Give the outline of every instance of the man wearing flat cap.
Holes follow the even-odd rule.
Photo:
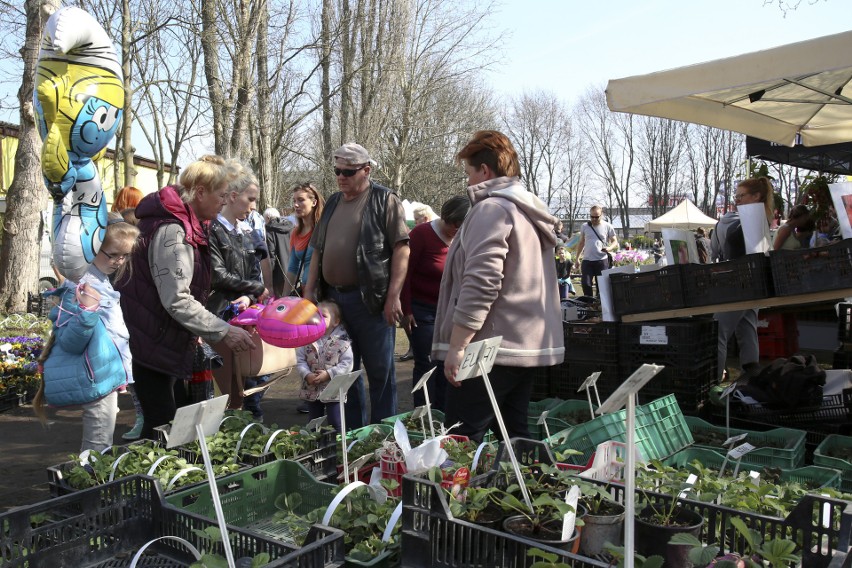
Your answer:
[[[329,198],[310,242],[314,252],[305,289],[305,298],[332,299],[340,305],[345,326],[353,341],[354,369],[361,369],[361,361],[368,377],[371,411],[370,424],[397,413],[397,402],[394,354],[396,326],[403,316],[400,295],[407,270],[409,251],[404,209],[398,197],[389,189],[371,181],[370,174],[373,163],[366,149],[356,143],[346,143],[334,153],[334,169],[339,191]],[[347,425],[355,428],[367,425],[365,388],[362,375],[349,391],[345,408]]]

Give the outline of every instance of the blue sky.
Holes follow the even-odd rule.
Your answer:
[[[567,102],[574,103],[591,85],[605,85],[607,80],[668,69],[764,49],[849,30],[849,0],[802,0],[797,9],[784,13],[778,6],[778,0],[768,6],[761,0],[652,0],[644,1],[608,0],[505,0],[494,20],[499,27],[508,29],[509,35],[503,40],[505,48],[504,60],[485,78],[500,94],[515,95],[526,89],[541,89],[554,92]]]

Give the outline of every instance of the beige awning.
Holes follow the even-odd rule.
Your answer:
[[[689,200],[685,199],[675,207],[666,213],[645,224],[645,232],[659,232],[664,228],[672,228],[694,230],[700,227],[713,227],[717,222],[717,220],[706,215]]]
[[[609,81],[606,92],[609,109],[614,111],[647,115],[695,123],[738,132],[789,146],[794,145],[798,133],[804,146],[811,146],[852,141],[852,31],[766,50],[670,70]]]

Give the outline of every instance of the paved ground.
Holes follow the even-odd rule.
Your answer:
[[[35,417],[30,406],[25,406],[0,414],[0,511],[16,506],[30,504],[49,498],[47,483],[46,467],[68,461],[70,455],[79,452],[82,430],[79,410],[49,410],[48,423],[44,428]],[[266,422],[286,426],[306,423],[306,415],[297,413],[299,381],[293,372],[272,385],[262,401]],[[411,390],[411,376],[413,365],[411,361],[401,362],[397,361],[399,407],[401,413],[412,409]],[[116,428],[115,443],[122,444],[121,435],[132,427],[135,417],[130,395],[119,395],[120,411]],[[399,331],[397,343],[397,353],[401,354],[408,348],[405,334]]]

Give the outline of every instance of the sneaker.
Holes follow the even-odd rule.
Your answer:
[[[304,414],[308,414],[310,411],[307,402],[301,402],[297,407],[297,412]]]
[[[133,428],[129,431],[122,435],[122,439],[127,440],[136,440],[140,438],[144,422],[144,418],[141,416],[137,416],[135,424]]]
[[[401,361],[407,361],[413,359],[413,353],[411,349],[409,349],[406,353],[400,356],[399,359]]]

